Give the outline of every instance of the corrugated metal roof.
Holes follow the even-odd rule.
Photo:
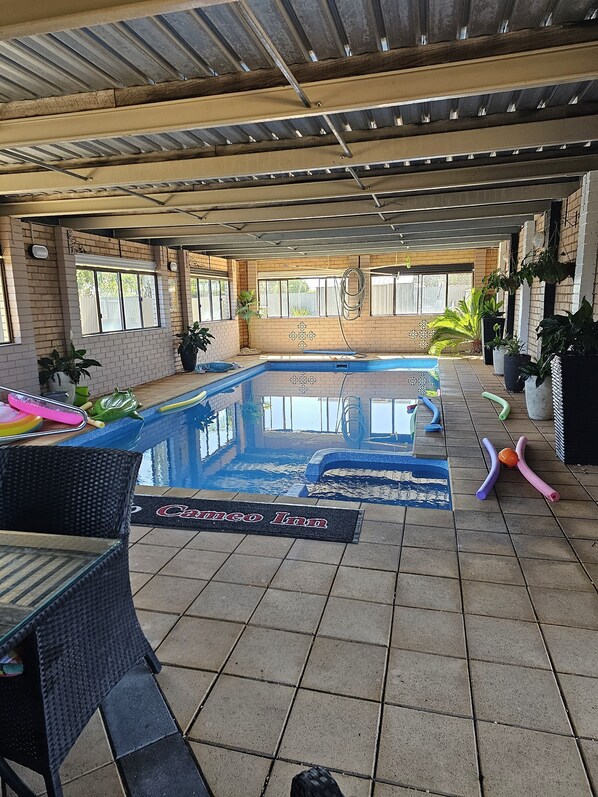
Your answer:
[[[271,65],[262,48],[231,3],[189,11],[0,42],[0,102],[162,82],[259,69]],[[250,6],[287,62],[292,64],[498,33],[586,19],[596,15],[596,0],[406,0],[248,0]]]

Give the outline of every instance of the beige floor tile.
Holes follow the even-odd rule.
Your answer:
[[[598,630],[598,596],[593,593],[531,587],[530,592],[540,622],[566,626],[571,626]]]
[[[567,562],[531,559],[520,559],[521,565],[527,582],[529,586],[593,592],[593,586],[587,574],[580,565],[572,562]]]
[[[331,591],[332,596],[383,603],[393,604],[396,578],[395,574],[387,571],[340,566]]]
[[[405,517],[405,507],[401,506],[380,504],[364,504],[364,517],[366,521],[374,520],[383,521],[394,523],[402,522]]]
[[[342,543],[326,542],[298,539],[294,543],[287,555],[287,559],[296,559],[311,562],[319,562],[329,564],[338,564],[342,557],[347,546]]]
[[[268,774],[271,764],[270,759],[235,751],[220,747],[192,742],[191,748],[213,795],[220,797],[260,797],[263,785]]]
[[[342,561],[343,566],[359,567],[391,571],[396,571],[398,567],[400,550],[397,546],[393,546],[381,544],[365,543],[360,543],[357,545],[347,545]]]
[[[500,505],[503,513],[508,514],[528,515],[536,517],[550,515],[550,510],[545,500],[541,498],[534,498],[505,496],[500,499]]]
[[[465,642],[462,617],[455,613],[404,607],[396,607],[395,612],[391,642],[392,647],[449,656],[465,657]]]
[[[579,518],[592,520],[598,523],[598,507],[594,501],[589,500],[585,501],[579,500],[561,500],[551,506],[554,516],[560,517]]]
[[[280,590],[268,589],[261,602],[250,620],[251,623],[262,626],[306,633],[314,633],[319,622],[326,603],[326,596]]]
[[[580,736],[588,736],[598,740],[598,678],[589,678],[580,676],[561,674],[559,679],[575,730],[576,734]]]
[[[181,548],[191,541],[197,534],[197,532],[184,529],[153,528],[143,539],[143,544],[149,544]]]
[[[160,572],[161,575],[176,576],[210,580],[227,559],[229,554],[222,552],[206,551],[191,549],[185,549],[176,554]]]
[[[265,588],[242,584],[211,581],[187,611],[187,615],[206,617],[216,619],[234,621],[244,623],[248,621],[265,592]]]
[[[199,594],[208,582],[204,580],[169,576],[156,575],[135,595],[134,605],[139,609],[177,613],[181,614],[186,610]]]
[[[145,545],[142,543],[137,543],[129,549],[129,566],[132,571],[155,574],[176,554],[176,549],[153,545]]]
[[[233,552],[244,539],[246,535],[234,533],[228,533],[209,531],[200,531],[188,545],[189,548],[225,552]]]
[[[109,763],[113,760],[112,754],[99,711],[97,711],[86,726],[60,768],[60,777],[64,783]]]
[[[503,533],[460,530],[457,532],[458,550],[462,552],[496,555],[514,555],[514,548],[508,535]]]
[[[535,617],[532,605],[525,587],[477,581],[462,581],[464,608],[465,613],[513,619],[534,621]]]
[[[478,725],[478,739],[482,771],[484,779],[484,792],[487,797],[513,797],[518,794],[527,797],[589,797],[591,793],[574,739],[554,734],[481,722]]]
[[[405,526],[403,541],[404,546],[420,548],[428,548],[453,551],[456,550],[456,541],[454,528],[442,528],[409,524]]]
[[[554,733],[571,734],[571,730],[554,675],[550,671],[479,661],[471,661],[471,670],[473,697],[478,719],[530,728]]]
[[[249,626],[244,631],[236,645],[223,671],[230,675],[244,676],[258,680],[265,680],[284,684],[297,685],[311,645],[312,636],[267,628]]]
[[[458,578],[458,570],[457,555],[454,551],[403,547],[400,564],[400,572],[452,578]]]
[[[124,797],[125,792],[116,766],[115,764],[109,764],[68,783],[63,785],[64,797],[106,797],[107,794],[111,797]]]
[[[156,677],[159,685],[162,690],[172,712],[183,732],[185,731],[195,714],[216,676],[213,672],[165,665]]]
[[[477,511],[463,510],[455,510],[454,514],[455,518],[455,525],[458,530],[472,530],[496,532],[505,532],[506,528],[505,521],[500,513],[486,513]]]
[[[572,547],[576,552],[580,560],[581,561],[587,563],[598,563],[598,541],[594,540],[573,539],[571,542]]]
[[[407,507],[405,522],[408,526],[412,524],[444,528],[454,528],[454,520],[451,512],[445,510],[423,509],[411,507]]]
[[[524,622],[517,620],[471,615],[466,615],[465,619],[469,653],[470,658],[509,664],[548,669],[549,663],[539,628],[536,623]]]
[[[402,540],[403,532],[403,528],[402,523],[394,523],[371,520],[373,521],[364,520],[360,535],[360,542],[376,543],[394,545],[400,545]]]
[[[458,580],[454,579],[403,573],[398,576],[395,602],[399,605],[438,610],[461,612],[461,594]]]
[[[534,516],[518,514],[507,514],[505,518],[510,534],[528,535],[563,538],[563,533],[558,523],[554,517],[550,516],[534,517]]]
[[[516,558],[511,556],[501,556],[472,553],[459,553],[459,559],[462,579],[518,585],[524,585],[524,581],[519,564]]]
[[[150,573],[143,573],[130,571],[130,575],[131,591],[134,596],[154,575]]]
[[[349,599],[332,597],[328,601],[318,633],[323,636],[381,645],[388,645],[388,640],[392,615],[392,606]]]
[[[481,503],[475,494],[456,494],[453,498],[453,505],[456,510],[465,510],[490,513],[499,511],[499,505],[495,496],[491,494]]]
[[[596,792],[598,792],[598,741],[582,739],[580,742],[590,780]]]
[[[380,701],[383,681],[386,653],[383,647],[323,637],[316,637],[301,683],[301,687],[353,697]]]
[[[146,526],[141,526],[131,525],[129,536],[129,543],[132,544],[138,542],[146,536],[152,529],[152,527]]]
[[[271,584],[273,588],[324,595],[328,594],[337,570],[336,565],[287,559],[282,563]]]
[[[426,790],[439,791],[463,797],[479,797],[477,765],[472,720],[388,705],[384,708],[377,773],[379,778]]]
[[[281,761],[276,761],[264,797],[288,797],[293,777],[309,768],[305,765],[295,764]],[[369,797],[370,783],[369,779],[354,777],[333,772],[331,773],[341,790],[344,797]]]
[[[542,625],[542,629],[545,636],[547,645],[554,663],[555,670],[562,673],[568,673],[595,677],[598,672],[598,631],[551,625]]]
[[[243,555],[233,553],[217,573],[216,580],[221,581],[266,587],[274,576],[282,560],[277,558]]]
[[[247,535],[235,550],[239,554],[265,556],[280,558],[284,558],[294,543],[294,538],[288,537],[262,536],[254,535]]]
[[[377,782],[374,787],[374,797],[422,797],[422,791]],[[426,789],[425,795],[430,795],[437,794]]]
[[[357,774],[371,775],[375,752],[379,704],[336,695],[332,695],[299,689],[281,744],[280,756],[309,764],[326,766]]]
[[[582,518],[559,517],[559,522],[566,536],[570,538],[598,539],[598,523],[594,520]]]
[[[286,686],[230,676],[221,675],[200,712],[189,733],[191,740],[206,741],[260,754],[273,755],[289,709],[294,692],[293,688]]]
[[[244,627],[240,624],[224,622],[208,619],[188,617],[182,617],[166,638],[157,652],[159,659],[164,663],[194,668],[216,671],[221,667],[233,647]]]
[[[161,613],[153,611],[146,611],[138,609],[136,613],[143,631],[150,644],[155,651],[178,620],[177,615],[171,614]]]
[[[385,702],[433,711],[472,716],[467,664],[465,660],[461,659],[405,650],[391,649],[385,695]]]
[[[576,557],[572,547],[566,539],[540,536],[537,537],[529,535],[513,535],[513,542],[517,555],[521,557],[554,560],[575,561]]]

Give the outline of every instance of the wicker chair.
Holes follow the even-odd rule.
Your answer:
[[[48,797],[63,797],[58,770],[79,735],[106,695],[135,664],[145,658],[156,673],[160,666],[139,625],[133,605],[128,571],[128,541],[130,509],[141,454],[103,449],[35,446],[0,448],[0,529],[121,539],[122,543],[103,562],[66,590],[4,647],[18,645],[26,668],[23,676],[0,679],[0,777],[20,795],[30,793],[5,760],[13,761],[44,776]]]

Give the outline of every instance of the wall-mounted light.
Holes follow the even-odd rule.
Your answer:
[[[29,248],[29,252],[32,258],[43,260],[48,259],[49,255],[49,251],[47,247],[43,245],[36,244],[32,244]]]
[[[174,260],[172,260],[168,262],[167,267],[170,272],[177,272],[178,270],[178,262]]]
[[[537,249],[541,248],[544,244],[545,236],[544,232],[537,232],[532,239],[533,248]]]

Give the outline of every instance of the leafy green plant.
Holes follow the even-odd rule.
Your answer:
[[[188,351],[196,352],[200,350],[204,352],[207,351],[207,347],[211,344],[214,337],[209,331],[207,327],[203,327],[196,321],[183,332],[176,335],[181,341],[178,348],[178,354]]]
[[[311,314],[308,308],[296,307],[292,307],[290,315],[293,317],[299,317],[310,316]]]
[[[594,320],[592,304],[584,297],[578,310],[574,313],[568,312],[564,315],[554,315],[544,319],[537,328],[538,336],[541,341],[542,351],[545,356],[566,355],[566,354],[584,356],[598,354],[598,321]]]
[[[481,335],[483,311],[485,292],[480,289],[474,289],[467,298],[459,301],[455,309],[447,308],[442,315],[429,322],[428,327],[434,331],[429,350],[431,354],[440,354],[445,348],[456,349],[461,345],[468,342],[472,344],[472,353],[481,353]]]
[[[255,290],[242,290],[237,297],[236,310],[236,315],[247,323],[249,323],[252,318],[260,317],[260,310],[255,308],[256,300]]]
[[[486,293],[484,297],[483,306],[483,314],[487,317],[495,317],[501,315],[501,309],[504,304],[503,300],[499,302],[495,293]]]
[[[560,258],[556,247],[552,245],[539,252],[535,250],[523,258],[517,269],[511,273],[505,274],[500,271],[496,270],[483,279],[483,285],[490,290],[503,290],[513,295],[525,282],[531,286],[535,279],[550,284],[557,284],[574,275],[575,269],[575,262],[570,260]]]
[[[512,336],[509,332],[503,337],[501,333],[501,328],[499,324],[495,324],[493,327],[493,331],[495,332],[495,337],[486,344],[487,347],[491,349],[497,349],[502,347],[506,347],[508,342]]]
[[[551,363],[552,357],[543,355],[536,361],[530,361],[520,366],[519,370],[521,374],[523,374],[526,380],[533,377],[536,377],[536,387],[539,387],[545,380],[547,378],[551,376]]]
[[[505,345],[507,355],[514,356],[520,355],[524,352],[525,346],[524,342],[516,336],[512,336],[507,339]]]
[[[42,357],[38,359],[39,373],[39,380],[41,385],[47,384],[50,379],[57,376],[60,382],[60,375],[65,375],[69,381],[77,385],[83,376],[90,377],[91,375],[88,369],[91,367],[102,367],[100,362],[94,359],[86,358],[86,350],[76,350],[71,340],[66,355],[61,355],[56,348],[47,356]]]

